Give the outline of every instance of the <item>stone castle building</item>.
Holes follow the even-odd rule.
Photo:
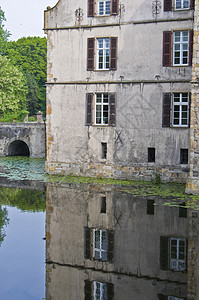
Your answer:
[[[157,175],[163,181],[187,182],[187,191],[198,193],[198,157],[199,153],[197,116],[198,112],[198,77],[199,67],[197,63],[198,49],[198,0],[164,0],[160,1],[146,0],[124,1],[112,0],[60,0],[53,8],[48,7],[45,13],[45,30],[48,42],[47,97],[47,156],[46,169],[49,174],[68,174],[103,177],[153,180]]]

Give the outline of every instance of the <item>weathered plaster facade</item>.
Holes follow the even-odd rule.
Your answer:
[[[191,91],[192,95],[191,110],[191,116],[190,139],[190,175],[187,184],[187,192],[190,193],[199,194],[199,178],[198,180],[199,174],[199,122],[198,118],[199,114],[199,28],[199,2],[195,1],[194,29],[193,57],[192,70],[192,87]]]
[[[88,1],[81,0],[77,3],[71,0],[60,0],[55,7],[45,10],[45,30],[48,42],[47,115],[47,153],[46,172],[54,174],[68,174],[120,178],[153,180],[158,172],[162,181],[168,181],[185,182],[189,173],[189,160],[181,161],[181,151],[190,152],[190,137],[189,126],[172,126],[172,120],[168,127],[163,127],[163,99],[165,94],[170,94],[172,98],[177,93],[189,95],[191,88],[192,69],[190,62],[185,65],[163,66],[163,36],[164,32],[187,31],[191,40],[191,31],[193,27],[194,9],[164,11],[164,1],[160,1],[162,5],[156,14],[152,9],[152,0],[122,1],[118,8],[118,13],[114,15],[88,17]],[[87,95],[91,94],[95,103],[96,93],[110,95],[114,94],[115,99],[114,124],[97,124],[96,117],[96,104],[91,108],[92,121],[90,125],[86,120]],[[96,48],[98,40],[105,37],[117,39],[116,54],[116,65],[114,70],[99,70],[97,66],[97,59],[99,55]],[[94,39],[94,70],[90,71],[87,65],[88,41]],[[155,155],[151,162],[147,156],[151,148]],[[107,155],[103,156],[104,146]],[[189,44],[189,57],[191,54],[191,49]],[[170,115],[172,119],[172,104]],[[108,114],[110,119],[110,106]]]

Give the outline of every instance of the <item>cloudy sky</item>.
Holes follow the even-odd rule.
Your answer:
[[[1,9],[5,12],[6,20],[7,20],[4,24],[6,29],[10,31],[11,35],[10,40],[16,40],[22,37],[33,36],[39,36],[44,37],[43,28],[43,19],[44,11],[48,5],[52,7],[59,1],[57,0],[0,0],[0,5]]]

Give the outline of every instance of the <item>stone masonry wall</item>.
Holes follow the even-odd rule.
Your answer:
[[[198,31],[199,25],[199,1],[197,0],[195,2],[194,28],[193,51],[192,71],[192,75],[191,106],[190,131],[190,172],[189,177],[186,188],[187,193],[199,194],[199,178],[198,180],[199,172],[199,123],[198,119],[199,109],[199,56],[199,29]]]

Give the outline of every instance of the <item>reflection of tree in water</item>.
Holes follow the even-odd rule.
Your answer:
[[[16,207],[22,211],[37,212],[44,212],[45,210],[45,193],[40,191],[28,190],[26,190],[11,188],[0,187],[0,247],[6,235],[5,228],[9,223],[8,212],[5,206],[7,205],[9,206]]]
[[[8,212],[6,208],[4,208],[0,207],[0,247],[6,235],[4,227],[8,225],[9,223]]]
[[[23,211],[38,212],[45,211],[45,205],[46,207],[45,198],[45,193],[41,191],[29,190],[25,190],[13,188],[10,188],[0,187],[0,205],[8,205],[13,207],[17,207],[19,209]]]

